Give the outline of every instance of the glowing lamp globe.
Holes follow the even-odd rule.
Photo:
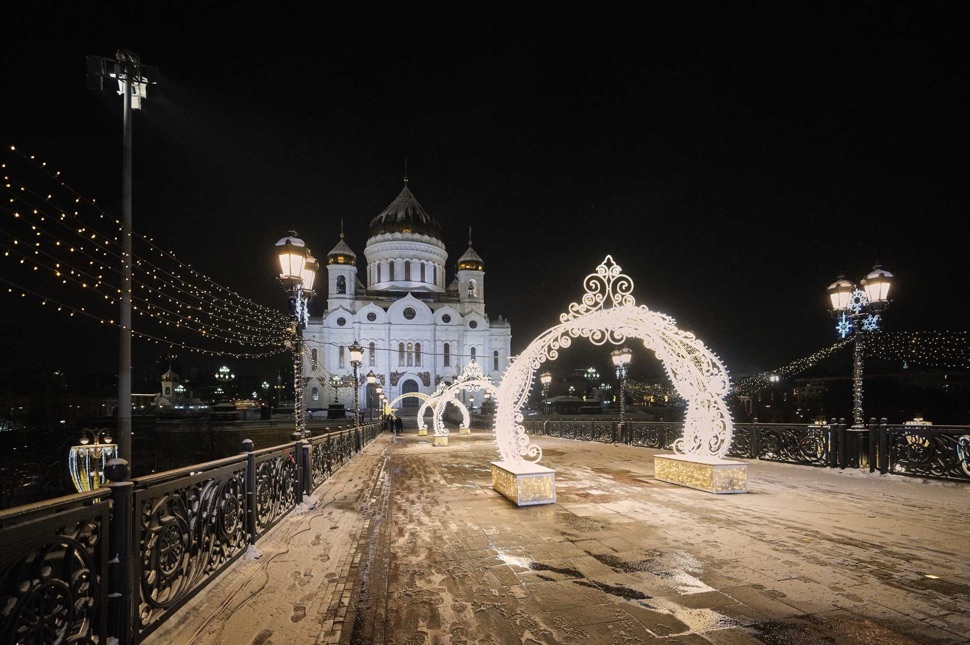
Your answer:
[[[303,281],[303,274],[309,253],[302,239],[298,238],[295,231],[290,231],[286,237],[282,238],[276,243],[277,253],[280,264],[280,278],[287,282],[297,283]]]
[[[843,311],[848,309],[854,290],[854,285],[840,274],[835,282],[830,285],[827,289],[831,302],[833,311]]]
[[[871,305],[877,308],[884,307],[888,302],[889,293],[893,278],[892,274],[882,269],[880,265],[875,265],[873,271],[868,274],[861,282],[862,286]]]

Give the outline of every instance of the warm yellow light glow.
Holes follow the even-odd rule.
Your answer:
[[[493,489],[519,506],[555,503],[555,471],[545,467],[527,463],[512,464],[505,462],[491,462],[492,470]]]
[[[747,464],[702,456],[682,455],[656,455],[655,460],[655,479],[717,494],[740,493],[747,493]]]

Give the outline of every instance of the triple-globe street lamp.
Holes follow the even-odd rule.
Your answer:
[[[620,418],[621,424],[624,420],[625,408],[625,382],[627,375],[627,367],[631,361],[632,357],[632,350],[626,347],[612,351],[611,358],[616,370],[616,374],[617,378],[620,382],[620,389],[619,393],[620,403]]]
[[[294,378],[294,406],[295,434],[302,438],[306,438],[306,429],[303,399],[303,341],[302,332],[309,320],[308,302],[313,294],[313,285],[318,265],[303,241],[292,229],[286,237],[280,239],[276,244],[281,271],[279,278],[289,297],[289,313],[292,317],[290,328],[292,339]]]
[[[862,402],[863,398],[863,358],[866,335],[879,330],[881,315],[889,306],[888,296],[893,279],[893,275],[876,264],[873,269],[857,286],[841,275],[827,289],[831,302],[831,313],[837,320],[836,330],[841,338],[851,337],[854,345],[853,360],[853,427],[862,428],[865,424]]]

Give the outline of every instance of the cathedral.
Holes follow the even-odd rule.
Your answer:
[[[510,324],[500,316],[491,321],[485,310],[484,262],[470,243],[456,263],[449,283],[447,256],[440,223],[426,212],[413,195],[405,177],[403,190],[383,211],[371,220],[359,272],[357,255],[345,241],[342,229],[339,241],[326,257],[326,275],[317,275],[317,286],[326,278],[326,309],[318,318],[311,315],[304,331],[304,407],[310,411],[321,410],[336,402],[354,410],[353,388],[333,386],[334,377],[347,384],[354,373],[348,348],[356,341],[364,350],[359,373],[359,405],[362,410],[378,403],[372,387],[368,387],[366,376],[372,372],[390,403],[406,393],[432,394],[440,381],[451,382],[472,359],[496,385],[504,373],[510,358],[511,334]],[[416,397],[404,397],[394,407],[417,407],[422,402]]]

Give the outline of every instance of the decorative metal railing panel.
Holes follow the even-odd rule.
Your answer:
[[[311,484],[314,490],[335,472],[336,450],[336,439],[334,433],[316,437],[310,440],[311,446],[310,460],[311,476]]]
[[[0,643],[22,643],[39,645],[58,642],[71,643],[104,643],[107,639],[107,586],[109,503],[105,498],[106,488],[0,512],[0,544],[4,545],[0,555]]]
[[[804,465],[821,466],[828,466],[834,447],[833,426],[807,426],[803,424],[736,424],[732,445],[727,454],[731,456]]]
[[[255,533],[257,538],[261,536],[273,526],[297,505],[297,494],[300,480],[297,460],[301,458],[294,445],[285,445],[281,447],[270,448],[254,452],[255,460]]]
[[[626,422],[625,442],[635,446],[668,450],[672,450],[675,442],[683,436],[683,424],[668,422]]]
[[[247,502],[245,492],[246,458],[242,456],[135,480],[134,506],[137,556],[134,562],[137,590],[136,631],[142,638],[152,631],[174,611],[245,551],[250,537],[246,529]]]
[[[970,428],[965,426],[892,426],[887,429],[888,472],[903,475],[961,480],[970,482]]]

